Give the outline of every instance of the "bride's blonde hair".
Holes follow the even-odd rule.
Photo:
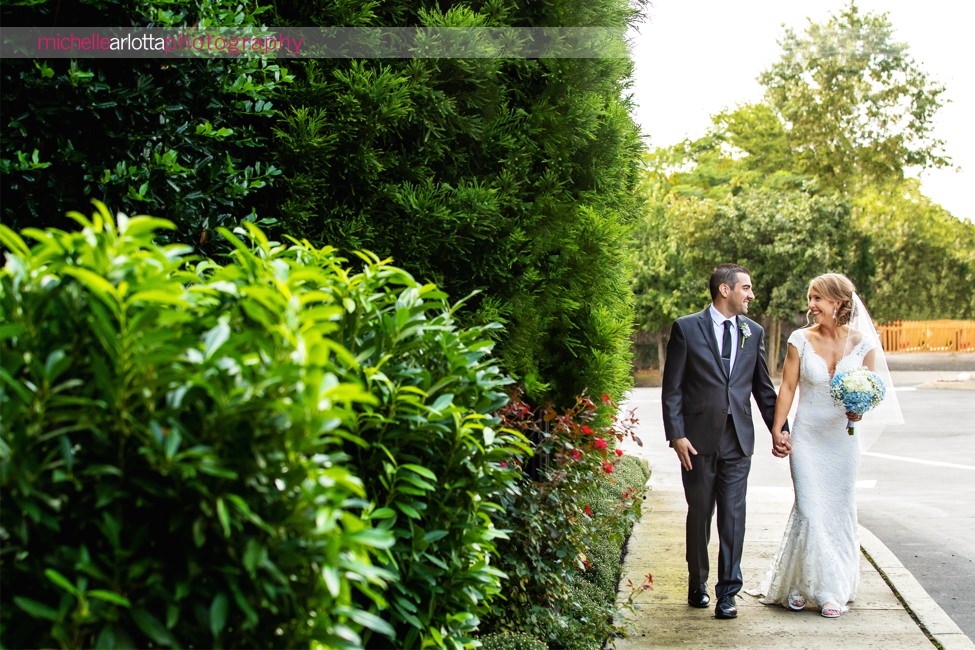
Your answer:
[[[816,277],[809,283],[809,290],[819,292],[826,300],[841,303],[835,314],[836,322],[841,325],[849,323],[852,314],[853,302],[853,295],[855,291],[855,287],[852,281],[844,275],[836,273],[827,273]],[[807,310],[807,324],[811,324],[809,312]]]

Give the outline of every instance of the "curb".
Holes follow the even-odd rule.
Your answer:
[[[912,617],[935,644],[944,650],[975,650],[975,645],[936,603],[907,568],[897,558],[880,539],[862,525],[859,528],[861,549],[863,553],[884,579]]]
[[[923,383],[917,386],[918,389],[931,390],[975,390],[975,382],[970,381],[937,379],[936,380]]]

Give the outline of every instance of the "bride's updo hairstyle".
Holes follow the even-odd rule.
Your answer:
[[[837,323],[841,325],[848,324],[852,316],[853,298],[855,287],[852,281],[844,275],[835,273],[827,273],[816,277],[811,281],[809,287],[810,291],[814,290],[828,300],[841,303],[835,315]]]

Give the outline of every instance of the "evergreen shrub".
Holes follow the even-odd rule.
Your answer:
[[[478,638],[482,645],[482,650],[548,650],[548,646],[536,638],[528,634],[520,633],[495,633]]]
[[[276,208],[271,190],[284,171],[270,162],[268,150],[279,97],[290,87],[293,77],[282,59],[249,57],[134,58],[41,58],[11,58],[0,60],[0,96],[6,118],[0,124],[0,171],[3,196],[2,219],[9,227],[73,227],[64,215],[92,195],[125,212],[165,215],[178,226],[165,236],[211,253],[222,240],[215,235],[217,226],[234,227],[244,219],[273,224]],[[155,27],[209,30],[216,26],[256,30],[270,23],[266,4],[233,0],[96,0],[31,0],[0,3],[0,20],[5,27],[55,26],[64,34],[88,35],[91,25],[146,28]]]
[[[584,389],[619,397],[630,385],[631,292],[625,251],[631,227],[641,213],[637,185],[642,144],[626,89],[633,62],[626,58],[605,57],[586,59],[311,59],[288,62],[295,79],[282,96],[274,130],[273,165],[285,171],[277,185],[281,225],[289,234],[348,250],[367,248],[458,296],[479,292],[461,314],[468,323],[503,322],[505,327],[498,331],[499,353],[507,370],[522,383],[531,402],[569,408]],[[569,26],[618,28],[621,45],[628,25],[637,21],[643,2],[623,0],[470,3],[392,2],[370,5],[367,12],[355,0],[320,3],[286,0],[275,4],[276,24],[382,27],[423,26],[456,28]]]
[[[588,552],[589,567],[583,574],[584,578],[598,587],[604,600],[614,600],[618,591],[619,582],[622,575],[622,550],[633,528],[634,518],[613,517],[613,511],[619,504],[635,499],[642,502],[643,489],[649,477],[649,470],[644,462],[634,456],[625,455],[619,459],[614,472],[615,482],[607,481],[599,485],[600,497],[593,500],[598,505],[593,507],[594,513],[601,520],[600,534],[593,536]]]
[[[488,356],[491,346],[482,328],[459,329],[443,293],[366,254],[357,272],[331,248],[273,244],[254,226],[240,239],[224,231],[234,251],[228,264],[190,259],[187,246],[153,244],[155,233],[173,224],[146,217],[114,219],[102,204],[90,220],[74,213],[81,231],[26,229],[20,235],[0,225],[6,263],[0,274],[0,565],[0,643],[6,647],[270,647],[462,646],[478,623],[478,612],[500,589],[500,573],[490,562],[498,532],[492,524],[502,492],[514,489],[515,474],[502,461],[519,458],[525,447],[517,435],[496,428],[490,415],[505,403],[505,378]]]

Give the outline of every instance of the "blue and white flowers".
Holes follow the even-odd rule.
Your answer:
[[[751,331],[749,326],[746,322],[742,321],[739,323],[740,339],[740,349],[744,349],[743,348],[745,344],[745,340],[751,336]]]
[[[846,412],[861,415],[880,404],[886,393],[886,386],[879,375],[862,366],[852,370],[838,374],[830,381],[830,395],[836,404],[844,407]],[[847,429],[849,435],[853,435],[855,423],[848,420]]]

